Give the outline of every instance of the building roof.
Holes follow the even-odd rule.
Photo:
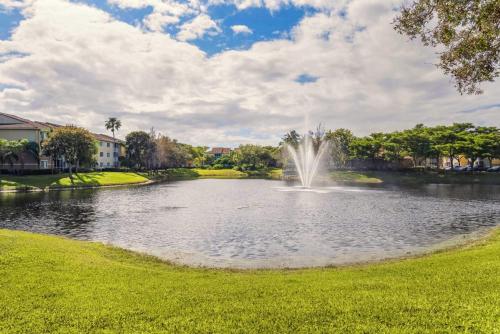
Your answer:
[[[211,154],[230,154],[231,152],[231,148],[219,147],[214,147],[208,152]]]
[[[95,139],[100,141],[118,143],[123,144],[126,143],[122,140],[103,134],[92,133]]]
[[[0,129],[19,129],[23,130],[28,129],[36,130],[41,128],[40,125],[39,125],[32,121],[13,115],[4,113],[0,113]],[[9,118],[9,121],[4,120]]]
[[[63,125],[47,122],[32,121],[13,115],[4,113],[0,113],[0,130],[4,129],[15,130],[38,130],[53,129],[58,128],[63,126]],[[92,133],[92,134],[96,140],[108,142],[119,143],[123,144],[125,142],[123,141],[104,134],[100,134]],[[10,120],[8,122],[4,121],[2,123],[2,118],[6,118]]]

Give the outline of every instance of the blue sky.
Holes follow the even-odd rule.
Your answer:
[[[357,135],[408,128],[420,123],[431,125],[461,122],[500,126],[500,82],[484,84],[484,95],[462,97],[453,86],[453,81],[435,67],[438,57],[433,49],[396,34],[391,24],[403,0],[0,0],[0,112],[12,113],[30,119],[65,124],[77,124],[98,132],[105,132],[104,121],[111,116],[120,117],[123,127],[117,135],[122,137],[129,131],[151,129],[190,144],[236,146],[242,143],[277,144],[284,133],[292,129],[304,132],[319,123],[328,128],[350,128]]]
[[[233,4],[221,4],[208,7],[207,13],[213,20],[217,22],[220,29],[219,33],[212,35],[207,34],[202,37],[187,41],[198,47],[210,56],[228,50],[244,50],[250,48],[255,42],[289,38],[290,31],[307,15],[312,15],[318,11],[310,6],[299,6],[285,5],[276,10],[271,10],[264,7],[252,7],[240,10]],[[153,12],[154,8],[150,4],[140,8],[122,8],[105,0],[86,0],[78,1],[72,0],[72,2],[88,4],[105,11],[116,19],[135,26],[140,26],[144,19]],[[18,25],[22,17],[20,10],[7,10],[0,5],[0,38],[5,40],[9,38],[13,29]],[[170,25],[164,27],[164,32],[174,36],[179,32],[182,25],[192,19],[194,15],[182,16],[179,23]],[[244,25],[250,29],[252,33],[235,33],[230,27],[238,25]]]

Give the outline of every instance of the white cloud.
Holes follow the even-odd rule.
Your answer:
[[[244,25],[232,25],[231,28],[234,34],[252,34],[253,32],[248,26]]]
[[[204,14],[200,14],[190,21],[182,25],[180,31],[177,35],[177,38],[182,41],[187,41],[203,37],[206,34],[216,34],[222,31],[221,30],[215,21],[212,20],[208,15]]]
[[[304,115],[308,114],[311,127],[320,122],[331,128],[348,127],[360,135],[376,131],[395,130],[421,123],[433,124],[463,121],[494,125],[500,124],[500,108],[479,108],[497,104],[500,93],[500,83],[486,84],[483,96],[460,96],[450,84],[449,79],[435,68],[436,57],[433,51],[415,42],[409,42],[394,32],[391,26],[393,2],[386,0],[352,0],[345,9],[348,17],[341,17],[328,10],[307,17],[292,31],[289,39],[256,43],[249,50],[224,52],[209,58],[196,47],[155,31],[154,26],[146,30],[117,21],[108,14],[93,7],[59,0],[43,0],[34,2],[25,8],[27,17],[14,32],[10,41],[0,41],[0,111],[30,118],[62,123],[77,123],[100,132],[104,131],[103,121],[112,114],[121,118],[124,126],[119,135],[132,130],[154,128],[173,137],[195,144],[219,144],[253,142],[276,144],[281,134],[292,128],[303,129]],[[220,29],[206,14],[201,14],[183,26],[178,38],[189,40]],[[301,73],[320,78],[316,82],[302,85],[294,81]],[[203,10],[199,2],[186,2],[188,10]],[[143,6],[145,1],[128,0],[127,6]]]

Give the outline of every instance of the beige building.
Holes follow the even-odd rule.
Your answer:
[[[93,134],[97,142],[98,151],[96,159],[97,163],[96,167],[100,169],[107,168],[115,168],[120,167],[120,163],[119,158],[125,156],[125,146],[123,141],[104,134]]]
[[[8,140],[20,140],[25,139],[38,144],[40,151],[41,151],[41,142],[46,139],[53,127],[48,123],[35,122],[13,115],[2,113],[0,113],[0,138]],[[48,157],[41,155],[38,160],[30,154],[22,153],[20,159],[14,162],[12,166],[10,163],[0,164],[0,169],[8,169],[12,168],[19,169],[48,169],[53,167],[53,161]]]
[[[19,140],[26,139],[37,144],[41,152],[41,143],[50,136],[50,132],[54,129],[61,126],[56,124],[32,121],[10,114],[0,113],[0,138],[10,140]],[[96,162],[96,167],[100,169],[105,168],[115,168],[120,166],[119,157],[125,156],[125,146],[123,141],[104,134],[93,134],[98,150],[95,158]],[[39,161],[31,155],[23,152],[19,160],[10,165],[10,163],[0,164],[0,169],[50,169],[54,168],[59,169],[63,169],[67,167],[63,157],[55,160],[50,157],[40,155]]]

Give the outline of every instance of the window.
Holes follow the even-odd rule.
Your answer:
[[[107,143],[107,147],[110,147],[110,143],[108,141]]]
[[[108,161],[107,163],[107,167],[110,167],[110,163]]]
[[[109,158],[110,157],[110,153],[108,151],[107,153],[107,157]]]
[[[103,157],[103,152],[100,152],[100,157]]]
[[[99,164],[100,167],[103,167],[103,163],[101,161]]]
[[[118,152],[113,152],[113,156],[116,157],[118,157]]]
[[[101,140],[99,143],[100,146],[103,146],[103,142]]]
[[[41,160],[40,163],[40,168],[43,169],[47,169],[48,167],[48,160]]]

